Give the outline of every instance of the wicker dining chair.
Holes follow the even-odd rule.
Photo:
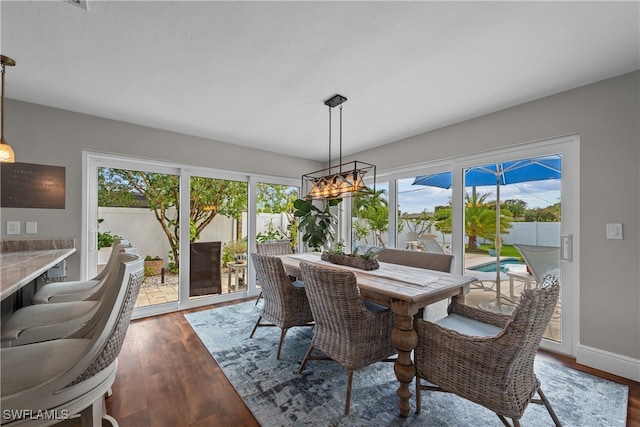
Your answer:
[[[281,333],[276,358],[279,359],[283,342],[288,329],[295,326],[313,326],[313,317],[305,289],[301,282],[291,282],[280,258],[251,253],[257,279],[260,281],[264,295],[264,303],[261,313],[250,335],[251,339],[258,327],[275,326],[281,328]],[[262,319],[273,323],[261,323]]]
[[[262,255],[271,256],[283,255],[292,254],[291,241],[284,239],[282,240],[274,240],[261,243],[257,243],[257,253]],[[255,305],[257,305],[263,295],[262,290],[256,300]],[[295,277],[289,276],[292,281],[296,281]]]
[[[366,308],[357,287],[356,277],[352,272],[319,266],[308,262],[301,262],[300,266],[307,293],[316,324],[312,341],[298,372],[302,373],[308,360],[334,360],[347,369],[347,385],[344,415],[349,415],[353,371],[380,361],[390,361],[389,357],[397,353],[391,338],[395,315],[388,309],[374,312]],[[312,356],[313,349],[321,351],[323,356]]]
[[[415,351],[416,381],[416,412],[420,414],[421,406],[420,390],[427,390],[451,392],[494,411],[506,426],[510,425],[506,418],[511,418],[514,426],[519,426],[519,420],[530,402],[544,404],[556,426],[562,425],[541,389],[541,383],[534,373],[534,358],[544,332],[549,322],[559,296],[559,282],[556,276],[546,275],[540,288],[524,291],[516,308],[511,316],[488,312],[453,302],[449,308],[450,315],[434,324],[420,319],[415,321],[418,342]],[[422,379],[428,381],[431,385],[422,385]],[[533,399],[537,391],[540,399]]]

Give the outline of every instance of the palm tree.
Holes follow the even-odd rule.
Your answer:
[[[489,194],[478,195],[474,190],[471,195],[467,194],[465,196],[466,205],[464,222],[465,230],[468,240],[468,251],[476,251],[478,247],[478,237],[495,242],[496,234],[496,217],[495,202],[485,202]],[[436,218],[440,218],[435,226],[440,230],[451,230],[451,208],[437,210]],[[508,211],[501,211],[500,226],[500,235],[505,234],[512,228],[511,221],[511,213]]]

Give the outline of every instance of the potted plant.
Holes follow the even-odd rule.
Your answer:
[[[239,263],[246,262],[247,258],[248,245],[246,239],[239,239],[237,240],[229,241],[224,245],[222,258],[226,262],[234,262]]]
[[[313,205],[313,200],[297,199],[294,203],[295,211],[294,216],[300,218],[299,227],[303,232],[302,240],[308,246],[316,251],[328,250],[330,245],[335,240],[335,233],[334,226],[337,222],[336,216],[330,212],[330,208],[338,205],[342,199],[324,200],[324,210]]]
[[[157,256],[153,257],[146,255],[144,262],[144,276],[156,276],[161,274],[164,266],[164,260]]]
[[[111,253],[115,240],[119,236],[113,235],[110,231],[102,232],[98,231],[97,236],[98,262],[97,260],[97,265],[103,265],[107,263]],[[98,219],[98,228],[100,223],[104,222],[104,219]]]

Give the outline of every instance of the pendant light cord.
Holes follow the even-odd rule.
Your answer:
[[[2,76],[1,78],[2,80],[1,87],[2,85],[1,102],[1,110],[2,110],[0,115],[1,117],[0,132],[0,139],[3,143],[4,141],[4,98],[5,92],[4,94],[5,88],[4,90],[5,71],[5,67],[4,60],[2,64],[2,68],[1,72]]]
[[[331,156],[332,134],[331,112],[332,108],[333,107],[329,106],[329,155],[328,164],[329,174],[331,174]]]
[[[341,103],[340,106],[340,127],[339,136],[340,140],[339,149],[339,157],[340,173],[342,173],[342,113],[343,107]]]

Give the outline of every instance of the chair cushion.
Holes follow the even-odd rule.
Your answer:
[[[305,287],[304,282],[303,282],[299,280],[296,280],[291,282],[295,287],[299,288],[303,288]]]
[[[87,280],[85,281],[69,281],[65,282],[49,283],[45,285],[33,296],[32,301],[35,304],[41,304],[48,303],[52,297],[61,297],[68,296],[67,300],[73,300],[74,296],[72,294],[80,292],[89,292],[101,282],[98,280]]]
[[[75,365],[86,352],[93,341],[89,339],[64,339],[21,346],[13,348],[5,348],[0,351],[1,369],[2,373],[0,390],[3,397],[37,386],[65,372]]]
[[[483,337],[494,336],[503,330],[502,329],[493,325],[481,322],[477,320],[465,317],[455,313],[453,313],[434,323],[440,326],[466,335]]]
[[[367,309],[373,313],[383,312],[381,311],[389,310],[389,307],[384,306],[371,301],[365,300],[363,300],[364,305]]]
[[[69,324],[64,329],[72,332],[84,324],[93,313],[95,308],[100,303],[93,301],[79,301],[77,302],[72,302],[48,304],[41,304],[24,307],[15,312],[12,316],[1,325],[1,333],[2,341],[16,340],[22,332],[26,330],[42,328],[52,330],[56,329],[55,325]],[[61,336],[52,336],[53,340]],[[43,339],[48,339],[45,333]]]

